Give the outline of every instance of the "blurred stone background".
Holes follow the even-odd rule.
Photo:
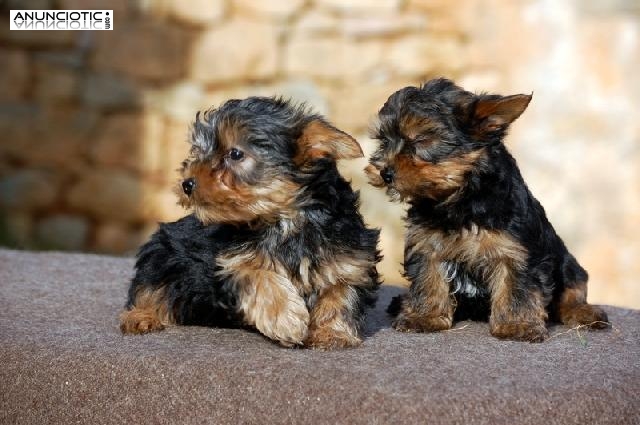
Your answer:
[[[176,204],[170,188],[178,178],[175,170],[187,153],[186,130],[196,111],[235,97],[278,94],[306,102],[360,140],[367,154],[374,148],[367,136],[368,125],[386,98],[396,89],[437,76],[451,77],[470,90],[504,93],[535,93],[528,111],[515,123],[507,143],[518,160],[526,180],[572,251],[591,273],[590,301],[640,308],[640,44],[640,3],[633,0],[292,0],[194,0],[190,1],[148,0],[48,0],[4,1],[0,3],[0,245],[20,248],[76,250],[131,255],[161,221],[173,220],[185,214]],[[389,203],[383,194],[365,185],[363,160],[340,164],[362,194],[362,211],[369,224],[382,228],[383,273],[388,283],[406,284],[400,275],[403,245],[402,206]],[[9,31],[9,9],[114,9],[113,31]]]

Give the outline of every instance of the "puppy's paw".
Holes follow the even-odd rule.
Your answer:
[[[531,342],[542,342],[548,338],[549,334],[544,322],[505,322],[501,323],[491,323],[491,334],[496,337],[502,339]]]
[[[602,308],[588,304],[579,304],[566,311],[562,317],[562,323],[570,327],[581,326],[586,326],[592,329],[605,329],[611,326],[608,320],[608,316]]]
[[[319,350],[328,350],[350,348],[355,348],[362,344],[362,340],[354,333],[341,330],[337,330],[329,327],[320,327],[310,330],[305,342],[306,347]]]
[[[287,307],[277,312],[275,316],[268,316],[255,323],[256,328],[264,335],[285,347],[291,347],[303,344],[308,333],[309,319],[309,313],[301,298],[299,302],[292,302],[288,303]]]
[[[447,316],[423,316],[407,315],[400,313],[397,318],[393,321],[392,325],[397,331],[404,332],[435,332],[450,329],[452,325],[452,318]]]
[[[165,326],[155,312],[144,309],[135,308],[123,311],[120,315],[120,328],[123,334],[141,334],[164,329]]]

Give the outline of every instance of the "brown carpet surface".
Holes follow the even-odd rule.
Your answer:
[[[121,336],[116,317],[124,303],[127,283],[132,273],[133,260],[80,254],[36,253],[0,250],[0,423],[118,423],[205,423],[228,424],[251,423],[359,424],[396,423],[465,424],[640,424],[640,311],[606,307],[615,329],[602,332],[575,332],[561,326],[551,327],[552,338],[541,344],[498,341],[489,335],[487,323],[460,322],[453,331],[434,334],[403,334],[393,331],[383,309],[400,289],[383,286],[376,309],[369,316],[366,343],[359,349],[331,352],[283,349],[249,331],[187,327],[177,327],[144,336]]]

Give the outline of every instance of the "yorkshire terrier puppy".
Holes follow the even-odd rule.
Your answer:
[[[127,305],[120,318],[122,333],[141,333],[163,329],[166,325],[248,326],[286,347],[302,345],[322,349],[359,346],[365,307],[374,303],[379,281],[376,265],[380,258],[377,248],[379,232],[366,227],[358,210],[359,197],[336,169],[336,160],[362,157],[361,147],[351,136],[333,127],[322,117],[281,99],[251,97],[243,100],[231,100],[196,117],[191,134],[191,156],[183,162],[179,194],[181,204],[193,210],[193,214],[173,223],[164,224],[138,252],[135,275],[130,286]]]
[[[543,208],[529,191],[514,160],[503,143],[509,125],[523,113],[531,99],[530,95],[475,95],[444,79],[434,79],[419,87],[406,87],[391,95],[379,112],[379,124],[373,136],[381,142],[379,148],[372,156],[366,172],[372,185],[385,188],[391,199],[408,201],[404,268],[411,285],[408,293],[392,303],[388,312],[397,315],[392,326],[401,331],[431,332],[449,329],[454,319],[489,317],[491,334],[499,338],[538,342],[549,336],[544,322],[549,318],[571,326],[586,325],[592,328],[608,327],[606,314],[601,308],[587,304],[587,273],[570,253],[547,219]]]

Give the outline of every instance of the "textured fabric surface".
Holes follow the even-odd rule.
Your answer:
[[[487,323],[460,322],[453,331],[434,334],[403,334],[393,331],[383,309],[400,289],[384,286],[376,310],[369,315],[367,337],[361,349],[327,352],[280,348],[254,332],[180,326],[144,336],[121,336],[116,318],[125,301],[127,282],[132,273],[133,260],[79,254],[33,253],[0,250],[0,423],[231,423],[338,423],[361,424],[389,423],[478,424],[640,424],[640,312],[606,307],[615,328],[611,331],[578,333],[557,325],[551,329],[552,338],[541,344],[500,341],[490,337]]]

